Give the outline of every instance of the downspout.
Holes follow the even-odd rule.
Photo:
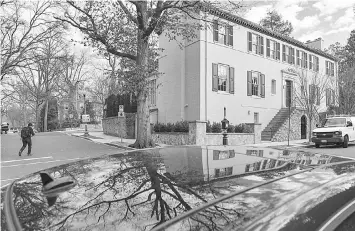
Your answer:
[[[207,93],[208,89],[207,84],[208,80],[207,82],[208,75],[207,77],[207,23],[206,19],[207,15],[205,11],[205,121],[207,121]]]

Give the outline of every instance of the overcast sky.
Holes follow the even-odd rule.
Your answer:
[[[258,24],[262,18],[265,17],[268,10],[275,9],[282,15],[283,19],[290,21],[292,23],[294,30],[290,36],[302,42],[309,40],[313,40],[319,37],[323,38],[326,49],[331,44],[338,42],[344,45],[349,37],[351,30],[355,30],[355,15],[354,10],[355,0],[328,0],[310,1],[302,0],[260,1],[253,1],[247,0],[247,2],[252,4],[251,9],[245,14],[245,18]]]

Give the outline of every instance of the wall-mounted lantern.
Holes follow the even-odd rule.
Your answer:
[[[228,145],[228,143],[227,130],[229,125],[229,121],[226,118],[226,109],[224,106],[224,119],[220,122],[222,123],[223,139],[223,145]]]

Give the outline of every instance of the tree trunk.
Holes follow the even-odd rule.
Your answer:
[[[143,148],[150,147],[154,146],[151,136],[150,122],[149,117],[149,110],[147,98],[148,94],[147,87],[143,88],[140,84],[137,90],[137,138],[135,142],[131,147],[138,148]],[[136,66],[139,75],[144,75],[148,74],[146,70],[148,65],[148,49],[149,51],[148,37],[144,38],[144,30],[141,28],[139,28],[137,39],[137,55]],[[148,24],[148,14],[147,7],[146,3],[141,3],[141,13],[140,17],[142,17],[142,22]],[[144,80],[145,79],[149,76],[145,76]],[[146,28],[146,24],[145,26],[142,28]]]
[[[313,141],[312,140],[312,118],[313,117],[309,116],[309,142]]]
[[[44,132],[47,132],[48,115],[48,99],[46,99],[45,106],[44,122]]]

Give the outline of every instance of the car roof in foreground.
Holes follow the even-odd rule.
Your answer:
[[[287,203],[311,190],[321,189],[321,193],[326,194],[323,184],[342,185],[337,179],[347,173],[347,180],[354,180],[353,165],[337,165],[320,170],[310,168],[304,165],[327,164],[350,160],[345,158],[307,153],[242,147],[235,150],[227,148],[220,150],[204,147],[171,147],[142,150],[84,160],[48,169],[46,172],[55,179],[69,177],[76,181],[77,185],[69,190],[58,194],[53,205],[49,206],[50,197],[44,195],[40,175],[36,173],[17,181],[13,187],[13,198],[16,212],[23,229],[46,230],[58,230],[62,228],[72,230],[136,230],[149,229],[216,199],[256,186],[253,190],[220,203],[214,212],[209,211],[199,217],[197,222],[208,215],[214,216],[221,214],[217,221],[239,217],[246,221],[254,219],[268,211],[273,211],[277,207],[282,210],[281,202]],[[316,200],[312,203],[305,202],[312,198],[312,194],[301,201],[307,205],[316,204]],[[248,227],[246,222],[238,223],[235,227]],[[261,185],[271,180],[277,180],[272,184]],[[230,228],[230,227],[217,223],[218,227]],[[295,175],[281,179],[291,173]],[[297,217],[296,213],[288,217]]]

